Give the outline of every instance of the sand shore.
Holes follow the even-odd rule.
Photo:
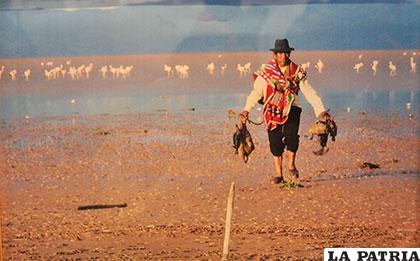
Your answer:
[[[419,218],[418,122],[403,118],[391,118],[378,115],[351,115],[341,112],[336,117],[340,132],[335,143],[329,142],[330,152],[320,157],[312,154],[318,145],[304,136],[313,119],[305,112],[301,125],[301,144],[298,156],[298,163],[304,187],[295,189],[280,188],[269,181],[273,171],[265,130],[261,127],[250,126],[257,148],[246,165],[232,151],[231,140],[235,119],[193,111],[177,114],[162,112],[120,115],[105,115],[2,120],[0,152],[4,159],[0,162],[2,191],[1,225],[4,260],[168,260],[219,260],[222,252],[226,203],[230,183],[235,181],[236,187],[230,257],[234,260],[262,260],[269,259],[292,260],[321,260],[325,247],[417,247],[420,241]],[[93,204],[113,204],[127,203],[127,208],[120,208],[79,211],[78,206]],[[364,161],[381,165],[379,169],[360,168]]]

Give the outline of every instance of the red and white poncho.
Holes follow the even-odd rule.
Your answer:
[[[267,129],[272,130],[278,125],[284,124],[287,120],[293,102],[299,91],[299,82],[305,78],[306,73],[303,69],[292,62],[288,65],[288,68],[283,74],[274,59],[263,66],[261,69],[254,73],[254,81],[259,76],[263,78],[266,82],[266,94],[263,101],[263,113],[265,124]]]

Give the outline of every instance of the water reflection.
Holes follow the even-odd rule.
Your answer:
[[[360,92],[331,92],[324,96],[325,104],[329,106],[333,110],[345,110],[349,107],[354,112],[361,112],[361,111],[377,113],[406,113],[407,109],[406,104],[411,102],[413,111],[418,111],[419,92],[416,90],[402,90],[380,91],[369,91],[365,90]]]
[[[242,110],[248,93],[201,93],[186,95],[163,95],[159,94],[119,96],[114,95],[87,96],[89,95],[76,97],[72,96],[24,96],[0,97],[0,103],[1,109],[0,118],[12,118],[28,116],[33,117],[66,116],[75,114],[84,115],[92,115],[105,113],[116,114],[148,112],[163,110],[173,113],[188,112],[194,107],[194,111],[202,113],[224,113],[231,108],[237,111]],[[418,90],[366,91],[344,91],[328,92],[323,95],[325,104],[334,112],[350,109],[353,114],[362,111],[377,113],[406,113],[410,109],[416,115],[418,111],[419,95]],[[303,110],[311,110],[305,99],[301,98]],[[70,103],[73,98],[75,103]],[[406,103],[410,103],[409,109]]]

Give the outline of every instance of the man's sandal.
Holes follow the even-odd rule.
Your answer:
[[[275,176],[273,177],[272,178],[272,182],[275,184],[280,184],[285,182],[284,178],[282,177],[284,176]]]
[[[289,169],[289,173],[291,177],[295,179],[299,179],[299,171],[295,168],[293,169]]]

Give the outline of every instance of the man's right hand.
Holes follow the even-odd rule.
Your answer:
[[[239,115],[244,122],[248,119],[249,115],[249,112],[248,111],[244,111]]]

